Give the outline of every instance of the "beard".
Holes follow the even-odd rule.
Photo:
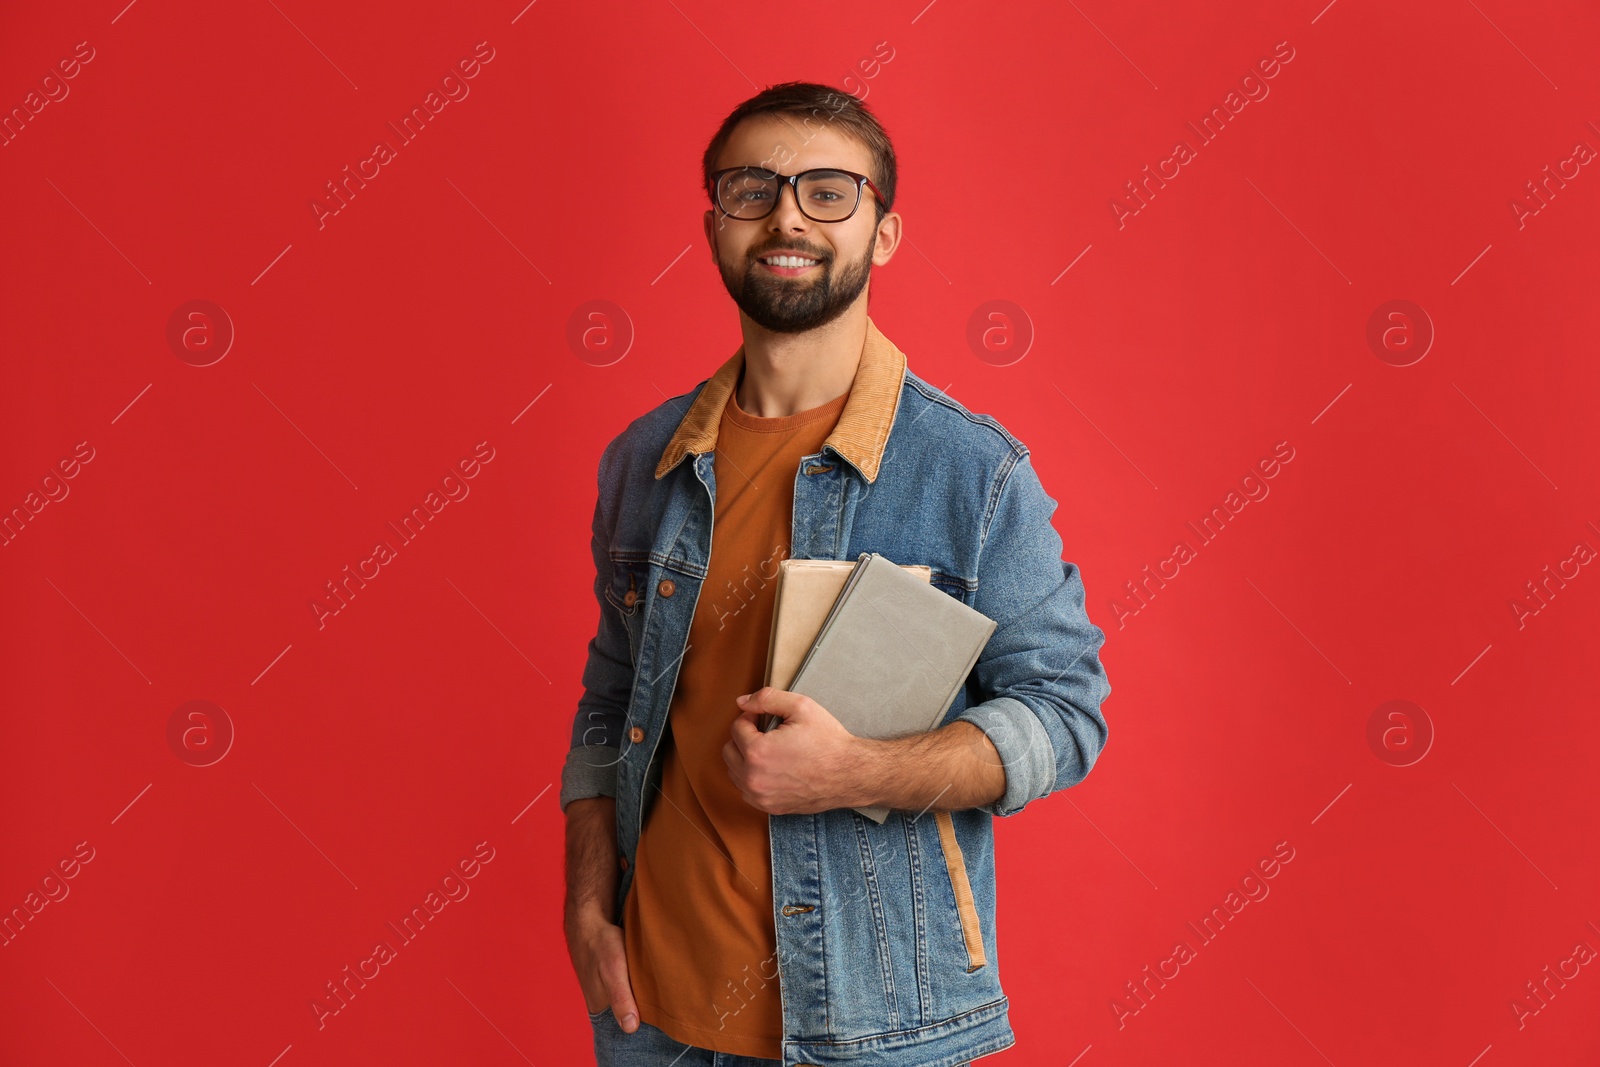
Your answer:
[[[719,272],[730,295],[746,316],[773,333],[800,333],[815,329],[834,320],[856,301],[870,280],[873,248],[870,242],[863,256],[835,272],[835,260],[821,257],[815,277],[785,277],[771,273],[752,256],[741,275],[719,259]]]

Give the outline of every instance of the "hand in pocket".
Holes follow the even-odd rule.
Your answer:
[[[587,1011],[592,1017],[610,1006],[623,1032],[634,1033],[639,1025],[637,1008],[632,995],[628,971],[623,930],[620,925],[597,919],[568,932],[568,948],[582,991]]]

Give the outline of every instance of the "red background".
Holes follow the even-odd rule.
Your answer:
[[[590,1037],[562,939],[559,775],[595,614],[587,542],[599,451],[633,417],[708,376],[738,345],[737,317],[702,244],[698,155],[725,113],[768,83],[807,78],[863,94],[897,141],[908,246],[875,277],[872,315],[920,374],[1029,444],[1107,644],[1109,745],[1087,782],[998,825],[1001,960],[1019,1045],[984,1062],[1011,1064],[1580,1064],[1600,1055],[1600,974],[1589,964],[1520,1022],[1512,1002],[1582,945],[1600,951],[1593,674],[1600,577],[1583,565],[1540,605],[1525,584],[1600,544],[1594,351],[1600,176],[1587,164],[1533,214],[1510,206],[1550,166],[1599,146],[1595,7],[1578,3],[974,4],[768,5],[735,20],[721,3],[175,4],[112,2],[9,9],[0,36],[0,108],[16,108],[81,40],[95,56],[0,152],[5,221],[0,508],[9,515],[85,440],[94,456],[4,547],[1,908],[18,908],[82,841],[94,856],[0,953],[0,1060],[8,1064],[585,1063]],[[457,901],[320,1030],[311,1002],[482,841],[494,852]],[[482,41],[494,50],[468,88],[322,227],[309,204]],[[484,440],[494,455],[417,540],[321,627],[309,605]],[[1111,1005],[1282,841],[1294,852],[1269,889],[1135,1013]],[[169,319],[191,299],[217,304],[237,333],[224,358],[203,368],[167,341]],[[168,737],[175,712],[191,700],[213,701],[236,735],[221,761],[194,767]],[[1189,530],[1282,442],[1294,455],[1211,544]],[[1190,129],[1283,41],[1294,53],[1212,144]],[[1110,202],[1183,138],[1198,155],[1120,227]],[[1437,336],[1419,361],[1401,333],[1369,346],[1368,320],[1392,299],[1417,304]],[[989,300],[1009,300],[1024,358],[968,347],[968,328]],[[623,359],[568,343],[573,316],[590,300],[610,300]],[[1126,586],[1184,539],[1197,554],[1134,615]],[[1373,746],[1368,720],[1391,699],[1418,706],[1404,730]]]

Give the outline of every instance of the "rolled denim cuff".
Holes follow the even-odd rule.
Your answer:
[[[1019,813],[1029,801],[1049,794],[1055,783],[1056,764],[1049,735],[1037,715],[1023,702],[1015,698],[1001,696],[966,709],[954,721],[968,721],[979,727],[994,745],[1006,772],[1005,792],[998,801],[978,807],[991,814],[1004,817]]]
[[[617,784],[617,765],[620,761],[620,750],[617,746],[597,745],[580,745],[569,749],[562,772],[559,805],[563,812],[572,801],[597,796],[615,796]]]

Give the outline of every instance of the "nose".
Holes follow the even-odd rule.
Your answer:
[[[800,209],[798,201],[798,192],[796,183],[785,182],[780,185],[777,196],[777,201],[769,217],[769,224],[776,229],[805,229],[811,222]],[[789,194],[789,204],[785,206],[785,193]]]

